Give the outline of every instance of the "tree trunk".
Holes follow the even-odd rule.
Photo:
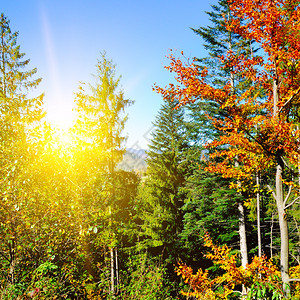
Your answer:
[[[9,281],[13,286],[15,283],[15,267],[16,263],[15,258],[15,242],[13,238],[9,246],[9,257],[10,261],[9,272]]]
[[[262,255],[262,249],[261,232],[260,214],[260,193],[259,191],[260,187],[259,176],[257,173],[256,177],[257,193],[257,226],[258,244],[258,256],[261,257]]]
[[[119,273],[118,258],[118,251],[116,246],[115,248],[115,268],[116,284],[116,292],[118,295],[119,283]]]
[[[243,204],[240,200],[238,204],[239,227],[240,248],[241,258],[241,262],[242,266],[246,269],[248,262],[247,241],[246,232],[245,213]],[[231,89],[232,93],[234,93],[235,87],[233,67],[232,68],[230,72],[230,81]],[[231,52],[232,49],[232,35],[231,31],[228,31],[229,37],[228,47]],[[242,289],[242,295],[247,295],[247,289],[243,284]],[[239,166],[239,162],[236,158],[235,164],[235,168]],[[230,21],[230,9],[228,12],[228,18]],[[239,180],[238,181],[238,186],[242,186]]]
[[[114,250],[112,246],[110,249],[110,254],[111,270],[111,295],[114,295],[115,288],[114,285],[114,279],[115,275],[114,277],[115,272],[114,259]]]
[[[239,231],[240,243],[241,263],[245,270],[248,263],[248,258],[247,253],[248,255],[247,248],[246,235],[245,216],[244,207],[241,201],[238,203],[239,219]],[[246,295],[247,293],[247,289],[243,284],[242,289],[242,295]]]
[[[290,291],[288,286],[289,282],[289,244],[288,227],[284,204],[283,186],[282,179],[282,174],[283,168],[279,162],[276,168],[276,202],[278,213],[279,222],[280,230],[281,244],[280,261],[281,279],[282,277],[284,296],[289,297]]]
[[[243,267],[246,268],[246,267],[248,263],[248,259],[246,231],[246,227],[245,216],[244,207],[242,201],[239,201],[238,204],[238,208],[239,228],[240,247],[241,257],[241,262]],[[235,166],[236,168],[239,166],[239,162],[236,160],[235,162]],[[241,185],[240,181],[238,181],[238,186],[240,187]]]
[[[238,203],[239,219],[239,227],[240,245],[241,259],[242,265],[245,269],[248,263],[248,258],[247,253],[248,255],[247,249],[247,245],[245,220],[245,216],[244,207],[241,201]]]
[[[282,178],[284,165],[283,161],[281,157],[282,153],[277,150],[276,157],[277,161],[276,172],[276,190],[275,194],[277,210],[278,212],[280,231],[281,243],[280,262],[281,270],[281,274],[283,286],[284,295],[287,299],[290,294],[290,291],[288,286],[289,282],[289,244],[288,227],[286,215],[285,210],[285,202],[283,190],[283,185]],[[275,64],[275,77],[273,81],[273,117],[276,118],[278,117],[278,106],[279,96],[278,81],[279,83],[278,75],[276,72],[276,61]]]
[[[271,225],[270,232],[270,256],[272,259],[273,255],[273,234],[274,218],[274,213],[272,213]]]

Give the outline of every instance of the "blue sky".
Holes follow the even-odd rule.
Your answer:
[[[146,148],[150,136],[149,132],[162,102],[161,96],[151,90],[154,83],[164,86],[172,79],[171,74],[162,68],[167,62],[165,57],[170,49],[176,49],[185,53],[187,57],[201,56],[205,55],[202,45],[202,40],[191,31],[190,27],[196,28],[208,25],[208,16],[204,13],[211,10],[210,5],[215,4],[217,0],[159,0],[23,0],[1,0],[1,11],[9,18],[12,31],[19,31],[18,43],[22,50],[31,61],[29,66],[38,68],[38,76],[44,78],[38,90],[45,93],[45,108],[48,114],[47,118],[50,122],[69,124],[72,117],[72,107],[75,93],[79,82],[92,82],[91,74],[95,72],[95,67],[100,52],[104,50],[117,66],[117,73],[122,76],[121,84],[126,97],[135,100],[135,104],[127,110],[129,117],[125,130],[128,136],[127,147],[140,148]]]

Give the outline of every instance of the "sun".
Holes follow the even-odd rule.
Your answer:
[[[59,151],[64,153],[72,151],[76,146],[77,145],[75,136],[73,132],[69,129],[59,128],[60,127],[56,127],[52,129],[52,145],[55,150]]]
[[[47,113],[47,119],[51,126],[58,130],[65,132],[69,130],[73,125],[74,121],[74,115],[70,112],[66,113],[62,113],[50,114],[48,111]]]
[[[74,142],[74,138],[72,134],[66,129],[58,129],[57,136],[57,138],[59,142],[60,143],[67,146],[71,146]]]

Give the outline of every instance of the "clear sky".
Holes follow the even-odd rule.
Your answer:
[[[38,76],[44,78],[38,90],[45,93],[45,106],[48,120],[55,123],[64,123],[68,125],[71,121],[74,96],[79,82],[92,82],[91,74],[95,72],[95,67],[100,52],[106,50],[108,58],[112,59],[117,66],[117,73],[122,76],[121,84],[126,97],[135,100],[135,104],[127,110],[129,117],[125,130],[128,136],[127,147],[140,148],[146,148],[150,134],[151,128],[162,102],[161,96],[151,90],[154,83],[164,86],[173,78],[163,67],[167,62],[165,57],[168,53],[168,49],[176,49],[185,53],[189,57],[200,57],[205,55],[202,45],[202,41],[189,27],[196,28],[208,25],[208,17],[205,11],[211,11],[210,4],[216,4],[216,0],[89,0],[1,0],[1,11],[9,18],[12,31],[19,31],[18,43],[21,47],[21,52],[27,53],[25,57],[31,60],[30,67],[38,67]]]

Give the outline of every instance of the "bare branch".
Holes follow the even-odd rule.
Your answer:
[[[292,257],[296,260],[298,265],[300,264],[300,261],[299,260],[295,255],[291,254]]]
[[[267,186],[269,190],[270,191],[271,191],[273,196],[276,201],[277,199],[277,197],[274,191],[271,187],[272,186],[268,185]]]
[[[300,91],[300,88],[288,99],[280,109],[279,112],[280,113],[285,106],[294,99],[294,97],[298,95]]]
[[[291,186],[290,184],[289,189],[284,201],[283,206],[285,206],[291,194],[292,188],[292,184]]]
[[[286,206],[284,207],[284,211],[285,210],[291,206],[298,200],[300,199],[300,196],[296,198],[290,203]]]
[[[1,252],[3,251],[0,251],[0,255],[8,261],[10,261],[10,260],[6,255]]]
[[[299,174],[295,174],[297,173],[290,167],[282,156],[280,156],[281,159],[287,169],[291,172],[293,176],[297,175]]]
[[[242,295],[242,292],[237,290],[234,290],[233,293],[238,293]]]

